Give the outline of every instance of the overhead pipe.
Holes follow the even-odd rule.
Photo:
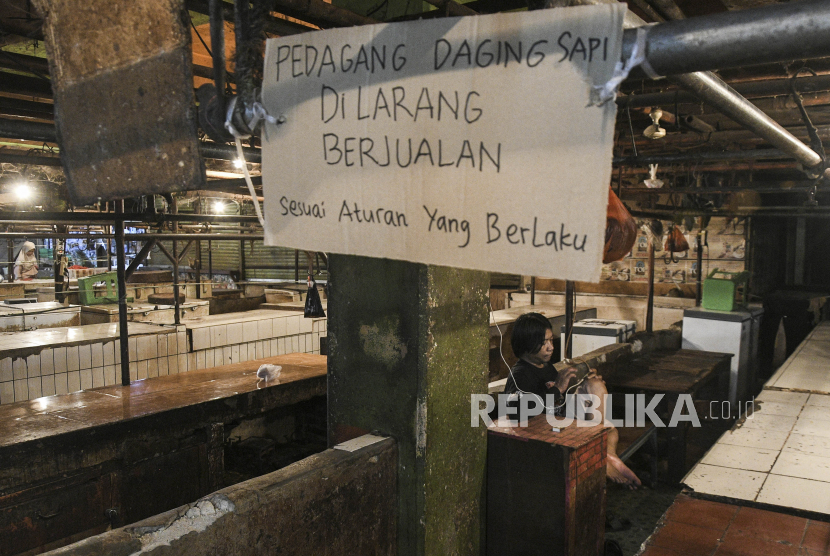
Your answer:
[[[648,0],[648,3],[655,8],[669,20],[678,20],[685,19],[685,15],[673,0]]]
[[[650,25],[646,30],[645,45],[646,59],[651,68],[660,75],[672,75],[672,80],[738,123],[762,137],[771,144],[794,157],[798,162],[811,169],[822,163],[821,156],[804,144],[708,70],[819,57],[830,55],[830,3],[823,0],[805,0],[796,3],[718,14]],[[625,19],[622,59],[628,60],[636,43],[637,29]],[[607,4],[616,0],[576,0],[580,4]],[[641,27],[646,22],[635,16]]]
[[[789,154],[777,149],[758,149],[754,150],[713,152],[690,152],[672,155],[643,155],[624,157],[613,157],[613,164],[629,166],[636,165],[640,166],[650,164],[670,164],[694,162],[739,160],[773,159],[787,159],[792,158]]]
[[[647,61],[658,75],[670,75],[826,57],[830,54],[830,3],[825,0],[802,0],[802,1],[721,13],[656,24],[648,27],[646,43]],[[628,29],[623,34],[623,58],[628,58],[636,42],[636,30]]]

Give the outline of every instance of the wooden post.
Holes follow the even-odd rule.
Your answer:
[[[564,351],[564,358],[569,359],[572,357],[572,333],[574,317],[574,297],[575,299],[574,284],[572,280],[566,280],[565,305],[565,345],[561,347]]]

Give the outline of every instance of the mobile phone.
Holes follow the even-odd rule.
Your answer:
[[[590,372],[591,370],[587,363],[585,361],[576,359],[566,359],[562,361],[570,368],[576,368],[576,373],[574,379],[572,379],[572,385],[580,384]]]

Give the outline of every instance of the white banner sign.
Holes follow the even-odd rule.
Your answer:
[[[284,116],[284,123],[267,126],[263,133],[263,175],[267,244],[317,251],[362,255],[492,271],[590,281],[599,280],[604,237],[616,107],[612,101],[601,107],[589,106],[590,88],[606,83],[620,57],[624,4],[619,4],[355,27],[309,33],[267,41],[263,102],[269,114]]]

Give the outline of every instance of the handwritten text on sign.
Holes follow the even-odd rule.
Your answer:
[[[588,106],[591,85],[607,82],[620,55],[623,4],[378,25],[323,31],[268,41],[262,99],[269,114],[285,116],[285,123],[267,126],[263,134],[263,170],[267,244],[302,249],[373,256],[484,270],[594,281],[600,276],[615,110],[614,102],[602,107]]]

